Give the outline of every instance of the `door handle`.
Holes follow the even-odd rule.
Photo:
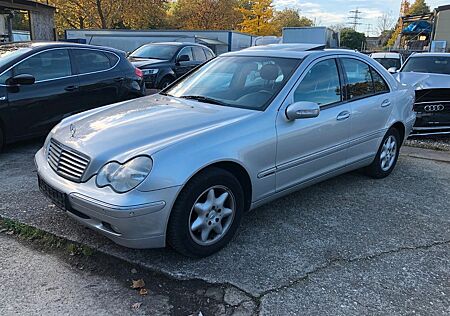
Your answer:
[[[381,105],[381,107],[387,107],[391,105],[391,104],[390,100],[387,99],[383,101]]]
[[[344,112],[339,113],[336,119],[339,121],[345,120],[349,118],[350,116],[350,112],[348,111],[342,111]]]
[[[115,80],[113,81],[120,82],[122,81],[126,78],[122,77],[118,77],[113,79]]]
[[[65,87],[65,90],[68,91],[74,91],[78,89],[78,86],[74,85],[69,86]]]

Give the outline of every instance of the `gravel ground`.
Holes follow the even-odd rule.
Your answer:
[[[405,145],[415,147],[445,151],[450,151],[450,136],[446,136],[448,137],[431,137],[427,138],[421,137],[423,138],[416,137],[410,138],[406,140]]]

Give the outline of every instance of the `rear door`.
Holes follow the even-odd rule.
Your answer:
[[[67,116],[75,112],[79,102],[79,96],[77,88],[78,84],[78,79],[73,73],[70,57],[67,49],[51,49],[36,54],[20,62],[13,67],[10,72],[11,77],[21,74],[30,74],[34,76],[36,80],[34,84],[17,86],[7,88],[8,93],[7,97],[9,103],[11,116],[14,121],[15,137],[21,137],[42,134],[48,131],[62,119]]]
[[[350,105],[344,101],[341,85],[342,80],[336,59],[328,57],[314,62],[310,65],[286,100],[277,117],[277,131],[278,135],[277,156],[277,174],[276,179],[278,191],[303,183],[343,167],[347,164],[349,138],[351,129],[350,119]],[[320,105],[320,112],[319,117],[287,121],[285,117],[285,109],[289,104],[302,101],[313,102]]]
[[[340,58],[343,68],[347,83],[347,96],[351,110],[351,119],[352,127],[349,154],[350,162],[358,162],[374,155],[378,149],[379,142],[386,132],[386,125],[392,111],[394,100],[390,92],[389,87],[381,75],[369,65],[362,60],[354,58]]]
[[[121,73],[117,66],[119,62],[119,57],[113,53],[95,49],[79,48],[75,49],[71,49],[71,56],[77,72],[79,80],[79,88],[81,96],[79,111],[82,111],[109,104],[119,101],[123,82],[125,79],[124,74]]]

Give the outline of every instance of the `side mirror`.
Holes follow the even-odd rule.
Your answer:
[[[185,62],[190,61],[190,59],[188,55],[181,55],[177,58],[177,62]]]
[[[393,74],[397,72],[397,68],[395,67],[390,67],[388,70],[389,73]]]
[[[6,85],[16,86],[17,85],[30,85],[35,83],[35,78],[33,75],[29,74],[20,74],[13,77],[7,79],[5,83],[6,83]]]
[[[320,108],[318,104],[313,102],[295,102],[287,107],[286,110],[285,115],[286,113],[286,118],[290,121],[298,119],[307,118],[314,118],[318,116],[320,112]]]

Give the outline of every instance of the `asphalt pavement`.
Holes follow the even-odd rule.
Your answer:
[[[237,235],[228,247],[213,256],[200,260],[188,259],[179,255],[170,249],[134,250],[115,245],[107,239],[77,224],[43,197],[37,188],[33,154],[39,148],[40,142],[29,142],[13,146],[0,156],[0,215],[35,226],[59,236],[88,245],[105,253],[177,279],[200,280],[222,286],[232,286],[242,290],[257,303],[255,312],[264,315],[310,314],[349,315],[373,314],[386,315],[422,314],[445,315],[450,314],[450,163],[419,158],[409,155],[401,155],[396,169],[390,177],[382,180],[371,179],[358,172],[346,174],[284,197],[247,214]],[[249,311],[253,302],[249,302]]]

